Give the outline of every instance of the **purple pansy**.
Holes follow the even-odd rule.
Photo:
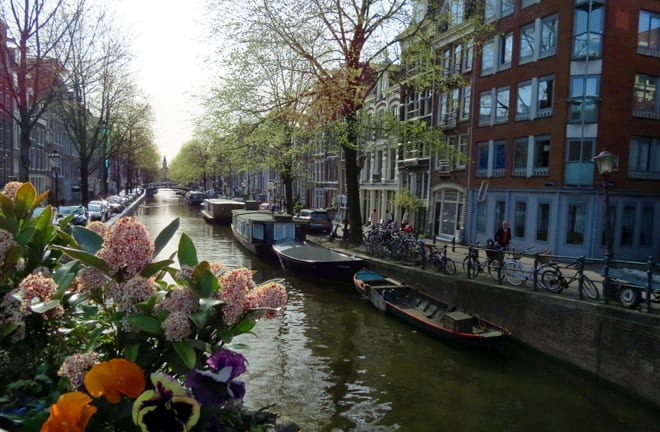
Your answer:
[[[207,359],[207,364],[210,370],[193,370],[188,373],[185,380],[185,385],[189,387],[198,401],[203,404],[224,405],[234,400],[238,400],[242,399],[245,393],[245,383],[233,380],[246,371],[246,360],[244,356],[229,350],[224,349],[215,353]]]

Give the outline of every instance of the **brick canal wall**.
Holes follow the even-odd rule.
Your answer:
[[[512,337],[542,352],[572,364],[647,400],[660,407],[660,315],[624,309],[615,304],[607,305],[581,301],[567,294],[560,296],[545,292],[487,283],[468,279],[459,271],[456,276],[447,276],[424,271],[413,267],[409,268],[371,261],[369,267],[406,282],[469,312],[476,312],[482,317],[502,325],[512,331]]]

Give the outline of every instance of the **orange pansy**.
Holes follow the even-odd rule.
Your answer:
[[[69,392],[61,395],[56,404],[51,405],[50,415],[47,421],[42,425],[41,432],[61,432],[65,431],[72,432],[83,432],[90,418],[97,410],[97,408],[88,404],[93,400],[87,394],[80,392]]]
[[[97,398],[104,396],[111,403],[120,403],[121,393],[131,398],[135,398],[142,393],[146,385],[143,371],[138,365],[125,359],[118,358],[94,365],[84,378],[84,382],[87,390],[93,397]]]

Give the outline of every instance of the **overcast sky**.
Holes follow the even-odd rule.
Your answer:
[[[203,65],[205,50],[206,31],[202,21],[205,15],[203,8],[204,0],[117,0],[116,8],[119,16],[135,38],[132,43],[133,51],[136,57],[135,66],[138,84],[146,94],[151,104],[155,120],[154,125],[155,141],[162,154],[170,161],[175,157],[180,147],[192,137],[194,117],[201,112],[194,96],[201,93],[206,87],[210,74]]]

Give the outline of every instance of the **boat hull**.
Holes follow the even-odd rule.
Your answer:
[[[359,270],[365,267],[365,263],[362,259],[337,252],[315,245],[304,243],[305,244],[285,245],[274,245],[273,249],[278,258],[283,269],[290,272],[316,277],[350,282],[354,274]]]
[[[447,341],[473,347],[492,349],[499,347],[503,339],[511,333],[502,327],[496,324],[459,310],[450,304],[432,297],[421,291],[371,271],[360,271],[354,275],[354,285],[359,293],[380,311],[390,314],[424,331]]]

